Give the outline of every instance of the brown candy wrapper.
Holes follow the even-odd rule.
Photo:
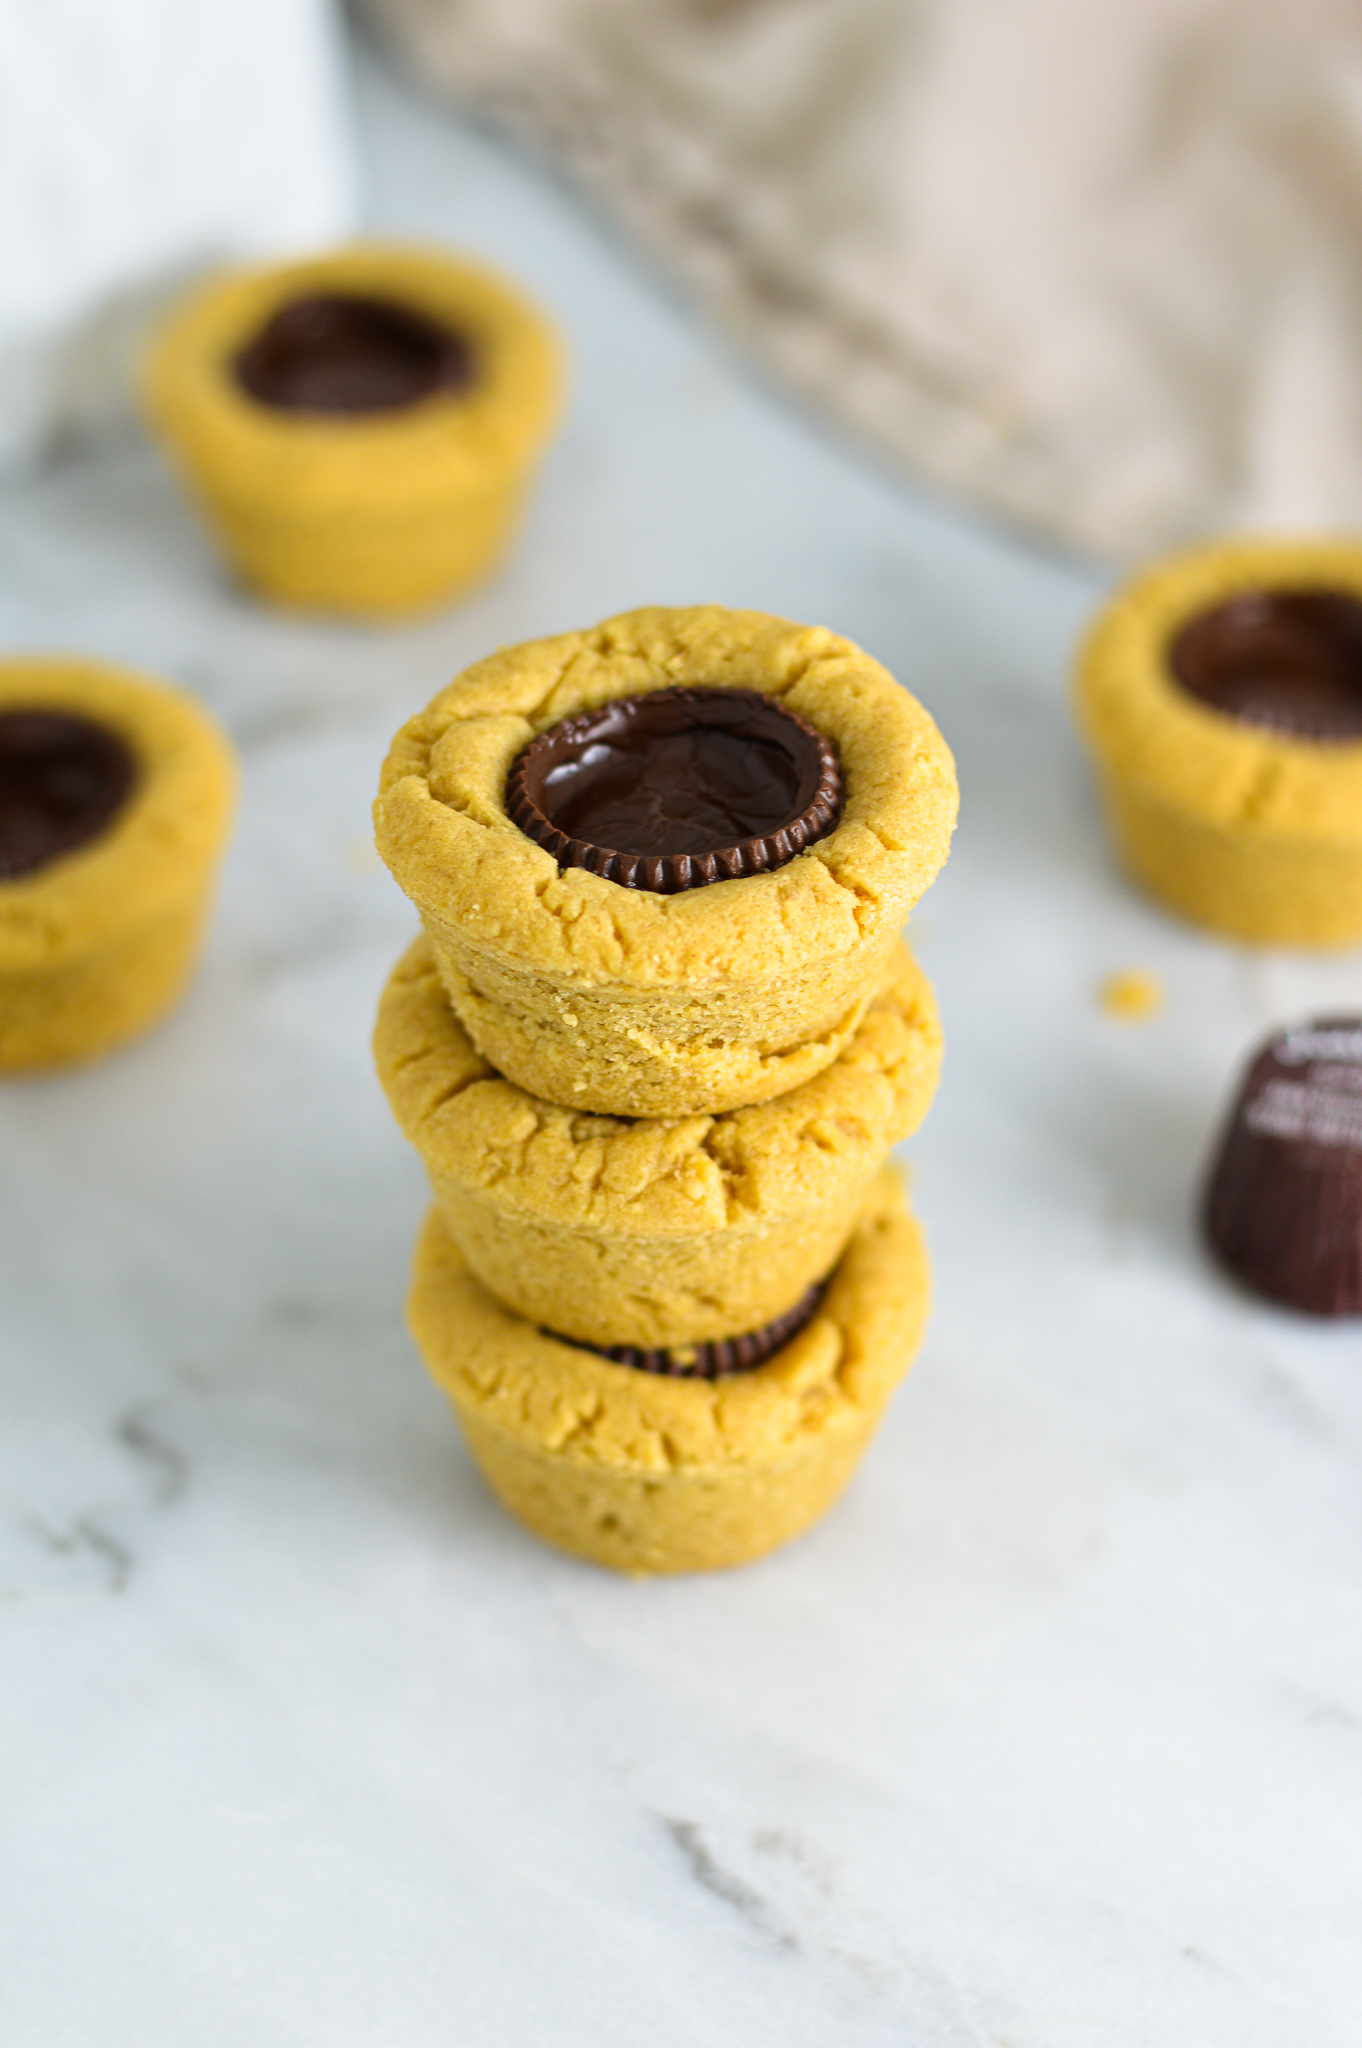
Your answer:
[[[1218,1260],[1250,1290],[1308,1313],[1326,1316],[1362,1316],[1362,1017],[1318,1019],[1281,1032],[1262,1048],[1251,1063],[1213,1165],[1205,1197],[1203,1223],[1207,1242]]]

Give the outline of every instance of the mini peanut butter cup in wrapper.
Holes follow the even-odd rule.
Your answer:
[[[1288,1028],[1272,1038],[1251,1061],[1216,1157],[1206,1191],[1203,1220],[1208,1245],[1221,1264],[1250,1290],[1305,1312],[1325,1316],[1362,1316],[1362,1016],[1324,1018]]]
[[[756,690],[674,688],[610,701],[596,711],[568,719],[536,738],[514,762],[506,793],[508,814],[564,867],[580,866],[627,887],[668,894],[778,868],[831,831],[842,812],[844,793],[837,756],[828,739],[800,715]]]

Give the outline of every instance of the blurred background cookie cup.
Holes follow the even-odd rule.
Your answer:
[[[1097,617],[1078,654],[1074,696],[1078,720],[1097,764],[1109,824],[1123,865],[1152,895],[1194,923],[1251,943],[1330,947],[1362,940],[1362,542],[1326,537],[1222,540],[1155,563],[1123,587]]]
[[[59,798],[88,795],[90,765],[60,759],[63,725],[79,740],[82,728],[108,736],[129,764],[125,787],[108,806],[105,821],[52,856],[0,875],[0,1071],[22,1071],[92,1059],[151,1028],[179,998],[196,963],[235,802],[236,768],[231,746],[215,723],[191,698],[152,677],[86,659],[24,656],[0,662],[0,726],[54,719]],[[0,777],[8,801],[31,804],[35,749],[28,746],[27,773],[13,746],[0,741]]]
[[[421,612],[462,593],[492,572],[512,542],[537,463],[560,415],[564,378],[562,349],[546,317],[508,280],[480,263],[415,245],[359,243],[299,261],[223,273],[190,293],[165,323],[148,355],[144,379],[145,409],[240,576],[263,596],[298,608],[379,619]],[[458,345],[466,374],[405,401],[345,408],[265,402],[242,382],[240,359],[281,313],[320,302],[390,308],[415,317]]]

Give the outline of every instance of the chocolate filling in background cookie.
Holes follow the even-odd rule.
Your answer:
[[[1333,1316],[1362,1314],[1362,1017],[1323,1018],[1279,1034],[1258,1052],[1248,1070],[1209,1179],[1203,1219],[1207,1241],[1220,1262],[1249,1289],[1308,1313]]]
[[[121,735],[83,715],[41,706],[22,706],[0,711],[0,881],[34,873],[66,853],[90,843],[108,828],[125,804],[137,779],[137,764],[132,751]]]
[[[1169,651],[1170,668],[1179,685],[1199,701],[1238,720],[1270,727],[1293,736],[1324,741],[1362,738],[1362,601],[1346,592],[1325,589],[1269,590],[1247,590],[1196,616],[1176,634]]]
[[[195,701],[156,679],[80,659],[22,656],[0,661],[0,1074],[24,1072],[97,1057],[150,1028],[181,995],[197,957],[233,806],[235,763],[226,738]]]
[[[1111,830],[1123,862],[1135,879],[1166,906],[1212,930],[1255,945],[1338,946],[1362,941],[1362,547],[1352,540],[1237,538],[1194,549],[1153,565],[1110,598],[1087,636],[1077,662],[1076,709],[1096,761]]]
[[[629,887],[667,894],[780,867],[834,829],[845,799],[835,748],[809,721],[757,690],[677,688],[615,699],[594,711],[564,720],[532,741],[514,761],[506,790],[507,812],[526,834],[548,850],[562,867],[581,867]]]
[[[467,336],[410,307],[368,295],[339,292],[314,292],[289,301],[275,312],[235,357],[234,370],[241,387],[260,403],[279,410],[346,414],[381,411],[411,405],[436,393],[465,390],[475,375],[474,351]]]

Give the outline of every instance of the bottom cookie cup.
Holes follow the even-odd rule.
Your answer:
[[[884,1171],[814,1317],[784,1349],[758,1368],[711,1380],[666,1377],[624,1366],[549,1336],[501,1306],[468,1274],[437,1211],[430,1212],[418,1244],[407,1315],[427,1368],[451,1399],[473,1456],[500,1501],[539,1537],[565,1551],[632,1574],[677,1573],[734,1566],[758,1558],[808,1529],[840,1495],[920,1341],[929,1305],[930,1273],[922,1237],[893,1171]]]

